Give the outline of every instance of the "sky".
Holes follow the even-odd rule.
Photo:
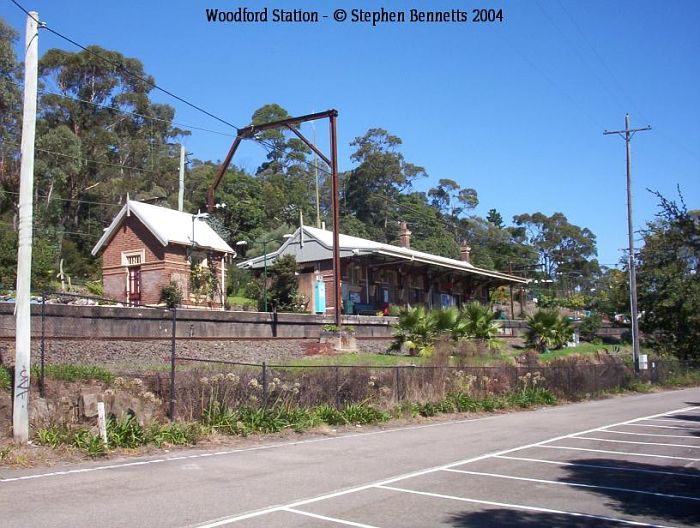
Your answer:
[[[332,108],[338,109],[339,169],[352,169],[351,140],[378,126],[403,139],[401,150],[407,161],[426,168],[428,178],[415,183],[416,190],[425,191],[445,177],[477,190],[480,202],[474,212],[483,216],[494,207],[509,224],[515,214],[563,212],[572,223],[591,229],[597,236],[599,262],[611,266],[619,262],[627,243],[624,139],[602,131],[623,129],[625,113],[630,113],[633,128],[651,125],[653,130],[636,134],[631,142],[635,232],[655,217],[658,201],[646,188],[676,199],[678,185],[689,209],[700,209],[700,4],[696,0],[574,1],[566,0],[373,2],[192,0],[152,1],[17,0],[54,29],[83,45],[96,44],[140,59],[161,86],[237,126],[247,125],[254,110],[267,103],[278,103],[294,116]],[[152,99],[175,106],[177,122],[218,132],[195,130],[184,141],[193,158],[220,160],[228,150],[235,130],[155,90]],[[471,12],[474,7],[502,10],[503,22],[365,24],[351,21],[352,9],[377,10],[382,8],[407,12],[412,8]],[[320,12],[319,23],[207,23],[206,9],[235,10],[241,7],[256,9],[301,9]],[[235,155],[234,164],[253,171],[266,153],[256,144],[247,144]],[[0,0],[0,15],[23,34],[26,16],[8,0]],[[40,54],[53,47],[77,51],[74,46],[45,31],[40,33]],[[319,148],[328,149],[327,123],[319,120],[316,130]],[[336,9],[344,9],[350,17],[342,23],[332,19]],[[312,135],[309,124],[301,130]]]

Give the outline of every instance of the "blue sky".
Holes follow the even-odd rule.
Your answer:
[[[331,108],[338,108],[340,170],[351,169],[349,142],[372,127],[381,127],[402,138],[406,160],[424,166],[430,178],[416,184],[423,191],[444,177],[479,191],[478,215],[496,207],[507,221],[520,212],[564,212],[571,222],[590,228],[597,235],[600,263],[616,264],[626,243],[625,142],[617,136],[603,136],[603,131],[624,128],[624,113],[630,112],[633,126],[652,125],[653,131],[637,134],[632,142],[636,229],[655,216],[657,200],[644,189],[650,188],[674,198],[679,184],[689,208],[700,208],[700,1],[586,1],[546,0],[509,2],[479,2],[478,7],[503,9],[504,22],[491,24],[388,24],[379,26],[322,19],[318,24],[208,24],[204,8],[302,8],[330,15],[338,8],[391,9],[470,9],[478,4],[460,0],[432,2],[261,1],[251,2],[223,0],[90,2],[79,0],[21,0],[22,5],[37,12],[49,26],[83,44],[97,44],[141,59],[159,84],[235,124],[246,125],[254,109],[276,101],[294,115]],[[187,149],[200,159],[222,159],[230,145],[229,137],[196,131],[186,141]],[[162,94],[154,93],[154,99],[174,105],[178,122],[230,133],[226,126]],[[265,154],[262,148],[249,144],[238,153],[234,163],[253,170]],[[24,15],[7,0],[1,1],[0,14],[23,33]],[[52,47],[74,48],[47,32],[41,32],[40,53]],[[327,147],[327,129],[319,122],[319,146]]]

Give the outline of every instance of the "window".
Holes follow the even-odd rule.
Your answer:
[[[144,248],[139,250],[129,251],[125,251],[121,253],[121,266],[139,266],[145,262],[145,252]]]

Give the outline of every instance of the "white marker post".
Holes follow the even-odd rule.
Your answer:
[[[25,76],[22,132],[19,201],[19,221],[17,275],[15,314],[16,318],[16,345],[13,413],[13,431],[14,441],[19,444],[25,444],[29,437],[29,413],[31,350],[31,313],[30,309],[32,245],[34,153],[37,99],[38,49],[38,12],[30,12],[27,18],[25,44]]]
[[[98,402],[97,405],[98,419],[98,423],[99,433],[105,447],[107,447],[108,443],[106,424],[106,419],[104,402]]]

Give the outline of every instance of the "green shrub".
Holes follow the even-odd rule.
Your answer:
[[[600,314],[594,313],[589,316],[584,318],[579,327],[579,331],[582,339],[587,341],[592,342],[596,339],[596,334],[600,329],[602,325],[602,318]]]
[[[84,284],[90,294],[95,296],[102,297],[104,296],[104,288],[101,280],[94,281],[88,281]]]
[[[160,301],[165,303],[168,308],[174,308],[182,303],[183,295],[182,289],[180,287],[176,282],[170,281],[168,285],[162,287],[160,297]]]

